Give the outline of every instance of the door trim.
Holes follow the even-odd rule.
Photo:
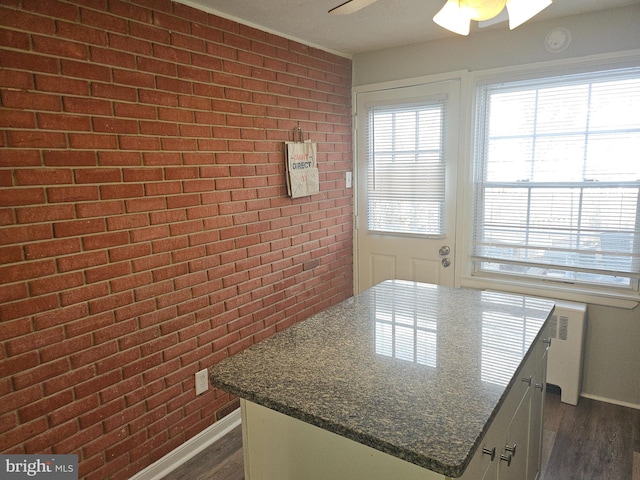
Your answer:
[[[358,167],[359,153],[360,148],[366,149],[366,145],[360,146],[358,142],[358,95],[363,93],[382,92],[392,90],[450,81],[459,81],[459,106],[457,114],[458,126],[457,139],[458,143],[456,163],[455,168],[456,172],[454,188],[456,189],[456,201],[455,211],[450,213],[454,217],[453,222],[456,232],[454,249],[458,251],[462,240],[459,234],[461,201],[466,198],[460,188],[464,182],[464,176],[467,172],[466,166],[470,157],[469,144],[469,122],[467,117],[469,110],[467,99],[469,98],[469,70],[459,70],[451,72],[356,86],[352,87],[352,126],[353,148],[353,266],[353,294],[360,292],[359,279],[359,231],[358,226],[361,207],[359,199],[361,186],[360,175],[366,175],[366,171],[361,173]],[[458,272],[462,271],[458,261],[453,264],[454,272],[454,285],[459,287],[460,283]]]

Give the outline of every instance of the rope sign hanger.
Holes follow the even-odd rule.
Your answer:
[[[285,168],[286,180],[288,195],[292,198],[302,197],[312,195],[319,192],[319,177],[317,165],[317,144],[313,143],[309,140],[303,141],[304,133],[298,124],[293,130],[293,142],[285,142],[285,155],[286,159]]]

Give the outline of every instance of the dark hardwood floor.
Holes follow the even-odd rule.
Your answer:
[[[559,394],[548,392],[546,398],[544,425],[542,475],[540,480],[640,480],[640,411],[583,398],[579,402],[578,407],[561,403]],[[244,480],[241,428],[237,427],[222,439],[166,476],[163,480]]]
[[[244,480],[244,474],[241,426],[238,426],[215,443],[164,477],[163,480]]]
[[[542,480],[640,480],[640,411],[580,397],[578,407],[561,403],[559,395],[548,392],[546,397],[543,442]]]

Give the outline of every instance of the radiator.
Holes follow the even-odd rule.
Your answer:
[[[577,405],[581,389],[583,354],[586,326],[586,305],[572,302],[556,301],[556,307],[550,319],[549,331],[552,339],[548,354],[547,383],[560,387],[561,391],[561,401],[568,404]]]

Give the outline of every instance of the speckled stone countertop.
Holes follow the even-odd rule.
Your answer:
[[[212,384],[237,396],[351,439],[420,466],[451,477],[461,476],[517,376],[531,346],[541,335],[541,329],[555,306],[551,301],[504,293],[451,288],[421,283],[394,280],[387,281],[324,311],[214,366],[210,373]]]

